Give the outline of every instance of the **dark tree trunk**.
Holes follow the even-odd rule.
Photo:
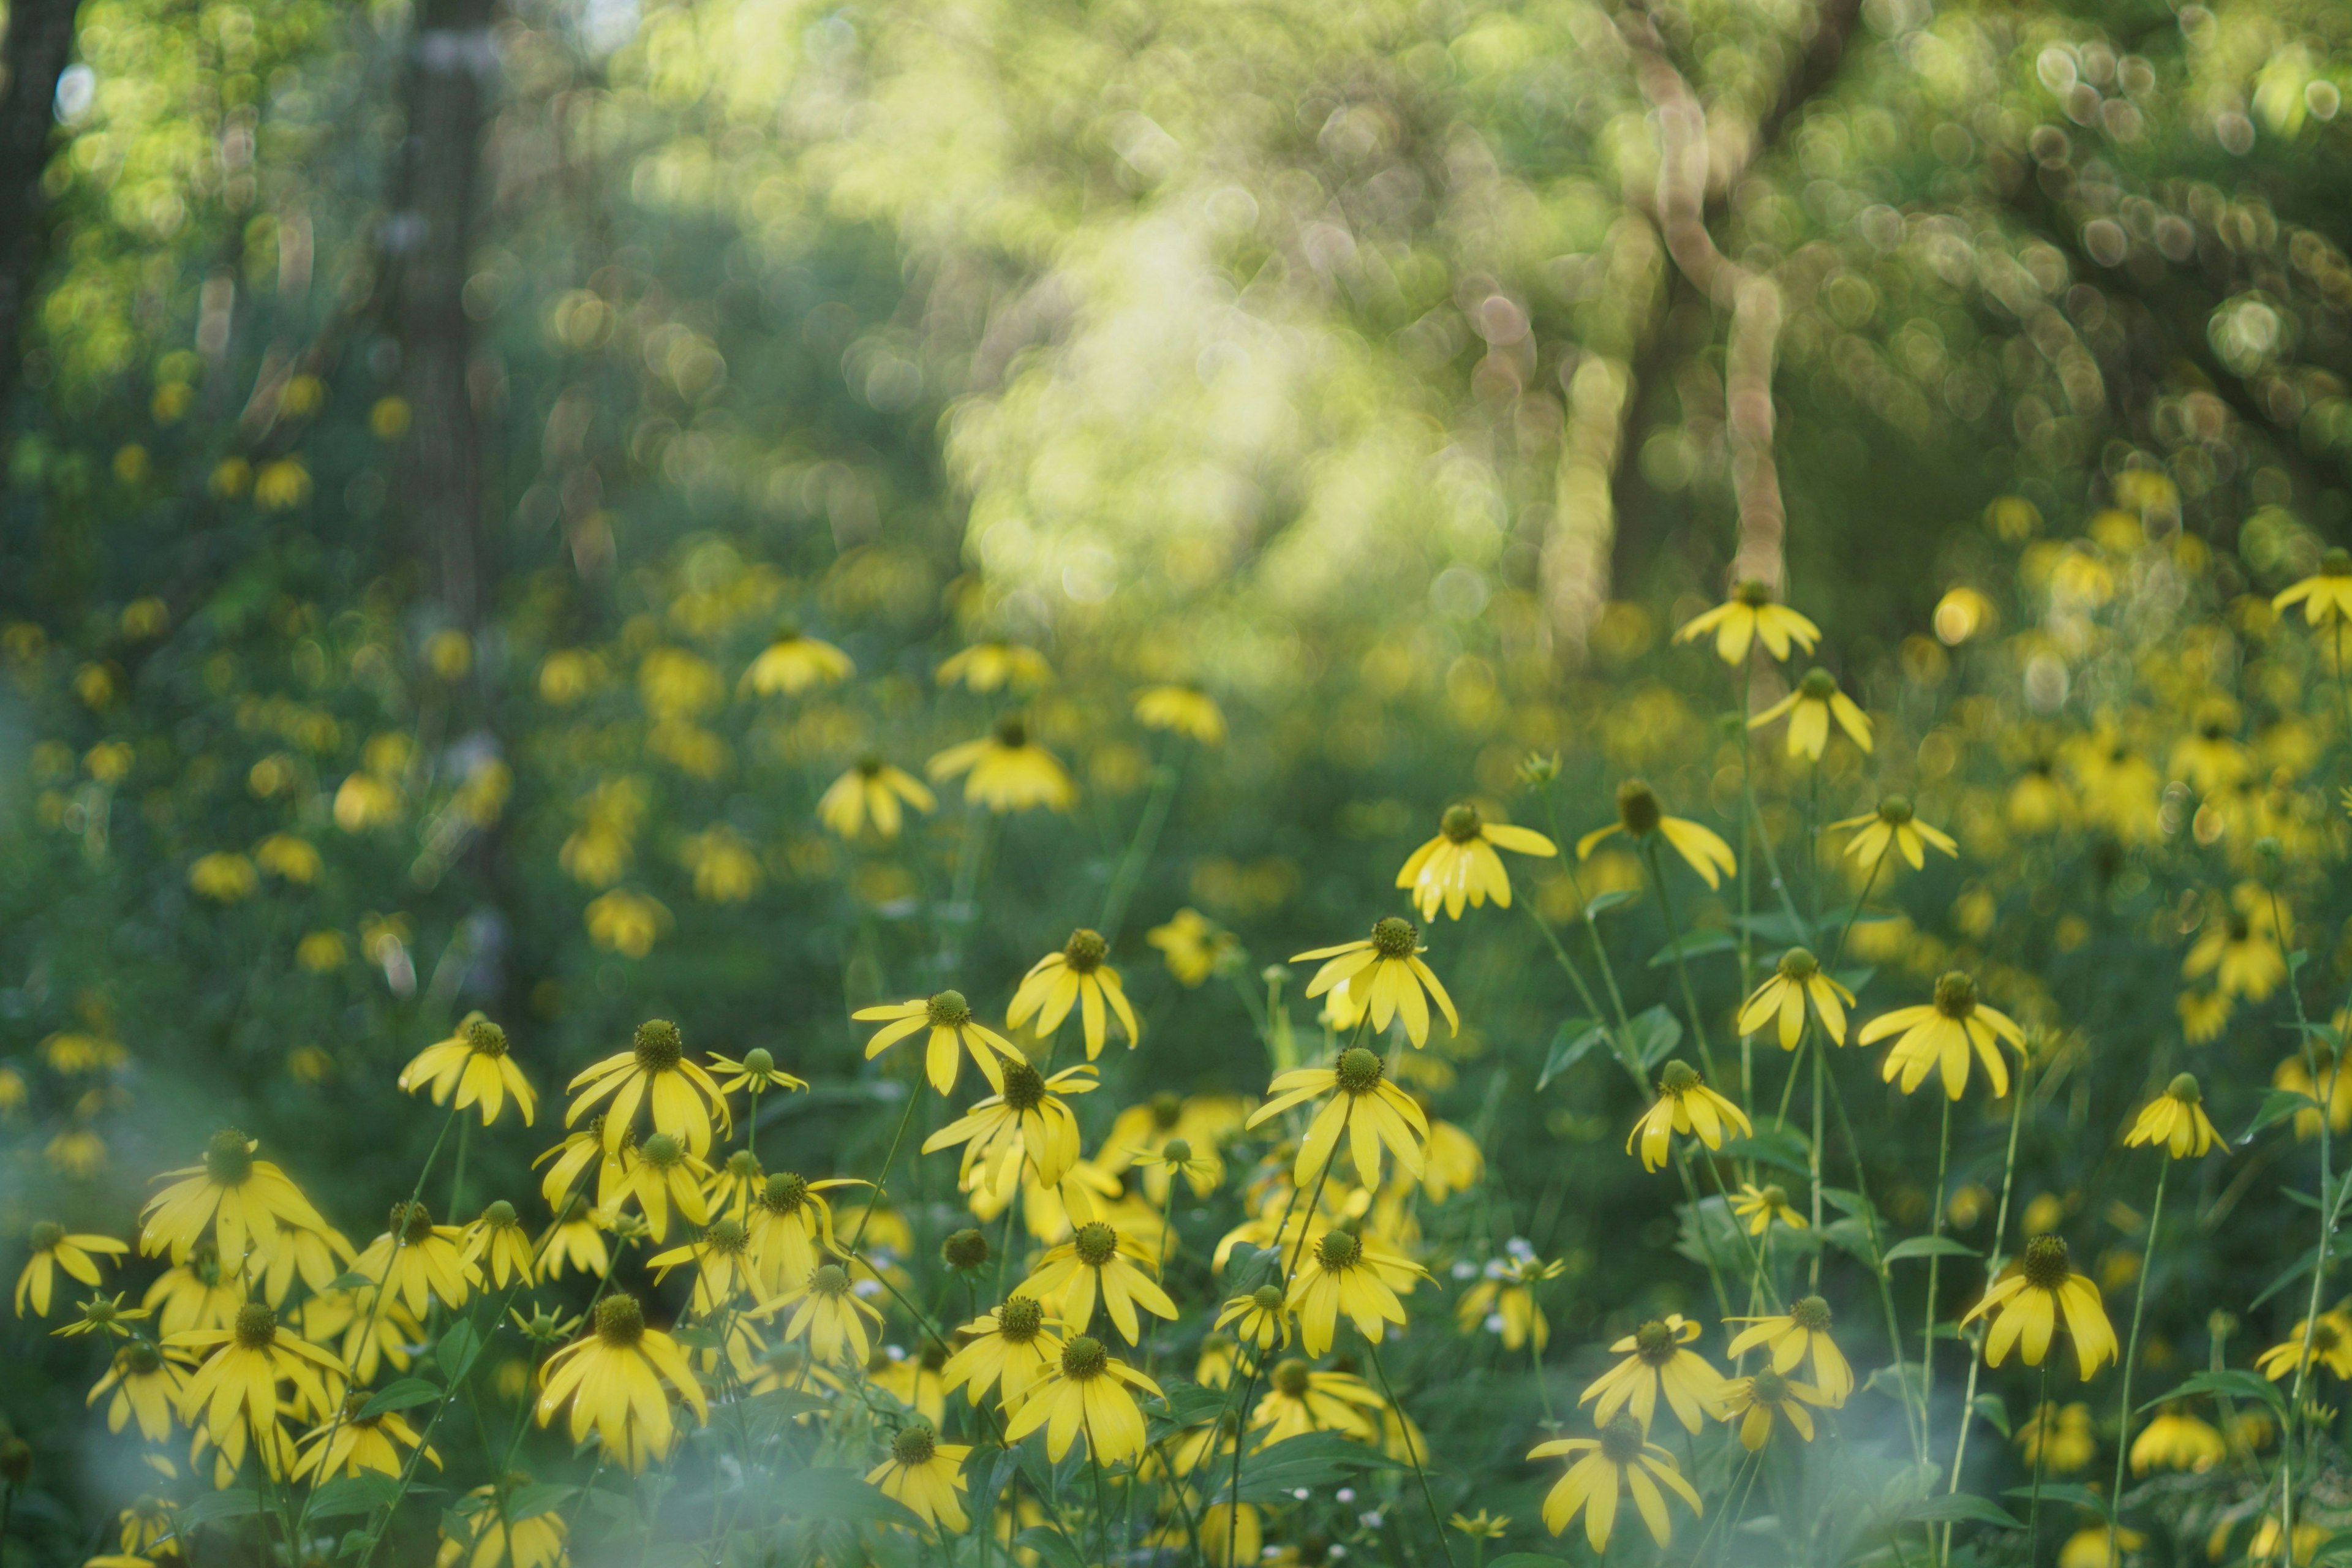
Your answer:
[[[79,0],[12,0],[0,46],[0,415],[20,378],[18,371],[23,320],[47,255],[47,226],[41,220],[43,176],[48,162],[57,85],[70,58]]]

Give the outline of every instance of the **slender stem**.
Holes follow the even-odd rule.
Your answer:
[[[1449,1568],[1453,1568],[1454,1559],[1446,1530],[1420,1458],[1413,1430],[1399,1404],[1385,1373],[1376,1342],[1367,1340],[1368,1354],[1391,1410],[1396,1414],[1408,1457]]]
[[[2331,1141],[2335,1076],[2340,1068],[2341,1050],[2331,1053],[2326,1079],[2322,1083],[2312,1042],[2312,1029],[2301,997],[2299,978],[2290,966],[2289,991],[2304,1046],[2306,1074],[2319,1093],[2320,1180],[2319,1192],[2320,1224],[2314,1261],[2313,1279],[2302,1331],[2297,1366],[2289,1405],[2283,1421],[2280,1472],[2282,1540],[2291,1556],[2294,1535],[2294,1443],[2303,1411],[2314,1336],[2327,1269],[2329,1242],[2342,1205],[2340,1194],[2331,1202],[2333,1182]],[[2288,929],[2274,889],[2268,889],[2276,933],[2283,943]]]
[[[1826,1049],[1816,1034],[1811,1064],[1811,1104],[1812,1119],[1810,1153],[1811,1223],[1816,1237],[1822,1233],[1823,1219],[1822,1150],[1824,1140],[1824,1082],[1826,1068]],[[1818,1295],[1824,1247],[1816,1245],[1811,1257],[1808,1292]]]
[[[2012,1104],[2012,1114],[1996,1220],[1996,1226],[1986,1270],[1988,1286],[1997,1277],[2005,1262],[2006,1223],[2011,1203],[2023,1110],[2031,1089],[2033,1062],[2021,1055]],[[1974,1402],[1983,1360],[1974,1348],[1981,1343],[1982,1328],[1971,1342],[1969,1376],[1965,1390],[1948,1491],[1958,1493],[1974,1418]],[[1936,1561],[1940,1563],[1949,1558],[1952,1522],[1947,1521],[1940,1534]]]
[[[1662,835],[1654,832],[1643,838],[1644,858],[1660,903],[1690,1025],[1701,1056],[1703,1068],[1709,1081],[1720,1081],[1682,948],[1681,932],[1674,910],[1657,845]]]
[[[1619,1001],[1614,1024],[1605,1017],[1584,976],[1566,951],[1559,939],[1536,908],[1532,898],[1519,900],[1528,918],[1548,942],[1560,967],[1567,973],[1587,1010],[1612,1039],[1613,1053],[1645,1094],[1651,1089],[1643,1069]],[[1604,974],[1609,971],[1604,955],[1601,963]],[[1592,926],[1589,917],[1580,917],[1589,929]],[[1596,931],[1593,938],[1597,951],[1600,942]]]
[[[1862,1215],[1877,1279],[1898,1385],[1902,1389],[1908,1434],[1917,1460],[1925,1459],[1925,1437],[1914,1418],[1915,1403],[1908,1375],[1895,1307],[1876,1224],[1875,1209],[1869,1192],[1860,1145],[1853,1129],[1841,1089],[1833,1077],[1828,1080],[1832,1106],[1853,1162]]]
[[[2037,1444],[2027,1523],[2027,1561],[2031,1563],[2038,1560],[2038,1515],[2044,1468],[2055,1423],[2050,1416],[2049,1387],[2053,1359],[2045,1354],[2040,1373],[2040,1389],[2036,1417],[2049,1422]],[[2110,1521],[2110,1542],[2112,1550],[2113,1524]]]
[[[1741,843],[1739,855],[1740,922],[1738,954],[1740,970],[1740,994],[1744,998],[1753,992],[1753,943],[1754,817],[1743,810],[1741,816]],[[1747,721],[1752,706],[1754,663],[1753,648],[1743,664],[1738,718],[1743,792],[1752,789],[1752,742]],[[1752,1033],[1741,1032],[1743,1109],[1753,1118],[1752,1082]]]
[[[1686,1151],[1677,1144],[1673,1151],[1675,1168],[1685,1188],[1692,1216],[1693,1226],[1701,1247],[1704,1261],[1721,1316],[1727,1318],[1731,1316],[1730,1303],[1706,1226],[1699,1192],[1690,1170]]]
[[[1922,1405],[1926,1411],[1932,1412],[1935,1330],[1939,1282],[1940,1251],[1930,1251],[1923,1327],[1922,1373]],[[1947,1094],[1942,1097],[1937,1178],[1931,1223],[1931,1237],[1940,1238],[1945,1212],[1953,1100]]]
[[[874,1215],[884,1199],[885,1186],[920,1098],[920,1083],[908,1087],[908,1101],[867,1204],[861,1215],[857,1229],[849,1241],[849,1250],[855,1254]]]
[[[1129,846],[1107,889],[1097,928],[1107,942],[1115,944],[1129,905],[1166,821],[1181,773],[1181,762],[1161,763],[1153,770],[1151,788]]]
[[[1172,1204],[1181,1173],[1171,1165],[1163,1170],[1167,1179],[1161,1207],[1162,1228],[1156,1244],[1153,1276],[1155,1281],[1164,1282],[1172,1220]],[[1155,1331],[1146,1352],[1145,1376],[1150,1378],[1155,1363],[1160,1336]]]
[[[2116,1516],[2109,1521],[2107,1568],[2116,1568],[2121,1503],[2134,1411],[2130,1396],[2147,1286],[2158,1240],[2166,1184],[2172,1160],[2159,1148],[2159,1170],[2150,1217],[2147,1243],[2143,1254],[2122,1373],[2116,1460],[2110,1506]]]

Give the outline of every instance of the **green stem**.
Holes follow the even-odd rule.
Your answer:
[[[1519,900],[1529,919],[1549,944],[1556,959],[1571,982],[1588,1012],[1610,1037],[1615,1055],[1644,1095],[1651,1089],[1623,1016],[1622,1000],[1616,1005],[1617,1023],[1608,1022],[1585,979],[1549,925],[1538,911],[1532,899]],[[1588,917],[1582,917],[1589,930],[1592,924]],[[1597,950],[1600,942],[1596,931],[1593,940]],[[1603,973],[1607,973],[1605,955],[1602,960]]]
[[[1940,1251],[1931,1251],[1924,1313],[1922,1364],[1922,1404],[1925,1410],[1932,1412],[1936,1316],[1939,1289]],[[1942,1095],[1937,1165],[1930,1237],[1940,1239],[1944,1217],[1953,1101],[1949,1095]]]
[[[1107,943],[1115,944],[1129,902],[1167,819],[1181,772],[1181,764],[1162,763],[1153,770],[1151,788],[1133,835],[1108,887],[1096,927]]]
[[[2147,1243],[2143,1254],[2122,1373],[2116,1460],[2110,1505],[2114,1516],[2109,1522],[2107,1568],[2116,1568],[2121,1503],[2134,1411],[2130,1396],[2147,1285],[2158,1246],[2167,1178],[2172,1160],[2159,1149],[2159,1173],[2151,1211]]]
[[[2341,1051],[2331,1055],[2326,1080],[2322,1083],[2312,1045],[2312,1029],[2302,1001],[2299,981],[2290,963],[2289,991],[2304,1047],[2306,1074],[2318,1091],[2320,1151],[2320,1225],[2294,1380],[2289,1405],[2283,1421],[2280,1472],[2282,1540],[2291,1558],[2294,1535],[2294,1443],[2303,1413],[2311,1352],[2327,1268],[2329,1242],[2342,1205],[2340,1194],[2331,1204],[2333,1090],[2336,1072],[2340,1070]],[[2274,888],[2268,890],[2275,930],[2283,942],[2287,928]]]
[[[2038,1561],[2038,1517],[2043,1474],[2054,1421],[2043,1429],[2042,1440],[2037,1442],[2027,1525],[2027,1559],[2029,1563]],[[2041,1370],[2037,1419],[2050,1420],[2049,1386],[2053,1359],[2045,1355]],[[2111,1521],[2109,1537],[2112,1550],[2113,1526]]]
[[[1986,1271],[1988,1287],[1998,1275],[2005,1262],[2006,1221],[2011,1208],[2023,1110],[2032,1086],[2032,1059],[2021,1056],[1994,1234]],[[1983,1330],[1979,1328],[1971,1342],[1969,1372],[1948,1492],[1958,1493],[1974,1418],[1974,1402],[1983,1360],[1975,1348],[1981,1344]],[[1947,1521],[1941,1532],[1935,1561],[1940,1563],[1949,1559],[1952,1522]]]
[[[856,1233],[850,1238],[849,1250],[854,1254],[859,1246],[874,1214],[884,1199],[886,1184],[914,1114],[920,1094],[920,1083],[908,1087],[908,1101],[866,1206],[861,1215]]]
[[[1900,1329],[1881,1241],[1876,1227],[1874,1205],[1870,1195],[1861,1149],[1853,1129],[1841,1089],[1834,1078],[1828,1079],[1832,1106],[1853,1164],[1856,1185],[1893,1355],[1898,1385],[1902,1389],[1907,1428],[1916,1460],[1925,1461],[1925,1441],[1915,1409],[1915,1402],[1906,1369]]]
[[[1381,1359],[1377,1343],[1366,1340],[1368,1353],[1389,1406],[1397,1415],[1408,1457],[1449,1568],[1454,1568],[1454,1558],[1445,1527],[1420,1458],[1412,1429],[1395,1396]]]
[[[1659,900],[1689,1021],[1707,1080],[1714,1082],[1720,1081],[1681,944],[1681,931],[1675,916],[1657,847],[1661,835],[1654,832],[1643,837],[1644,860],[1651,873],[1654,887]]]

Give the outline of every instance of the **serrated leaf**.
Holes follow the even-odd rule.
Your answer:
[[[2318,1108],[2318,1102],[2310,1096],[2297,1091],[2274,1088],[2267,1090],[2256,1117],[2235,1142],[2242,1144],[2252,1140],[2256,1134],[2303,1110]]]
[[[1676,962],[1714,953],[1735,951],[1738,945],[1736,937],[1730,932],[1719,930],[1700,930],[1687,932],[1659,949],[1648,961],[1649,968],[1661,968]]]
[[[228,1489],[195,1499],[177,1510],[173,1517],[175,1532],[192,1532],[206,1524],[249,1516],[260,1512],[261,1502],[258,1493],[249,1489]]]
[[[2142,1414],[2166,1403],[2201,1394],[2262,1402],[2284,1412],[2286,1400],[2279,1385],[2252,1372],[2231,1369],[2198,1372],[2172,1389],[2138,1407]]]
[[[358,1419],[369,1420],[380,1415],[404,1410],[432,1402],[443,1396],[441,1388],[429,1381],[415,1377],[400,1378],[375,1393],[362,1408]]]
[[[1328,1431],[1295,1436],[1256,1450],[1245,1459],[1240,1479],[1239,1501],[1261,1504],[1291,1501],[1294,1490],[1335,1485],[1355,1471],[1365,1469],[1395,1469],[1403,1468],[1379,1450]],[[1229,1500],[1230,1475],[1225,1485],[1210,1500],[1216,1502]]]
[[[307,1512],[312,1521],[371,1515],[379,1509],[390,1507],[400,1492],[396,1479],[373,1472],[352,1477],[343,1477],[321,1486],[311,1495]]]
[[[2023,1529],[2023,1521],[1988,1499],[1966,1493],[1956,1493],[1922,1500],[1905,1510],[1904,1519],[1916,1522],[1976,1522],[2009,1529]]]
[[[443,1334],[435,1346],[434,1359],[453,1388],[467,1374],[482,1348],[482,1340],[468,1321],[460,1320]]]
[[[1937,1257],[1979,1257],[1978,1251],[1948,1237],[1926,1236],[1907,1238],[1888,1247],[1883,1260],[1887,1263],[1916,1258]]]
[[[1635,889],[1612,889],[1596,894],[1585,903],[1581,916],[1588,921],[1632,901],[1639,896]]]
[[[1180,1429],[1213,1420],[1229,1405],[1231,1396],[1227,1391],[1208,1388],[1173,1377],[1161,1380],[1161,1407],[1150,1413]]]
[[[1608,1033],[1603,1026],[1591,1019],[1574,1018],[1563,1023],[1556,1033],[1536,1087],[1539,1092],[1551,1081],[1571,1068],[1596,1047],[1605,1043]]]
[[[1632,1035],[1642,1066],[1653,1068],[1673,1052],[1683,1038],[1683,1026],[1679,1019],[1662,1004],[1652,1007],[1630,1019]]]

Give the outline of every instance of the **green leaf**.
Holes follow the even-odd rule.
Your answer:
[[[229,1489],[198,1498],[179,1510],[174,1516],[174,1531],[183,1534],[195,1531],[205,1524],[246,1517],[260,1512],[261,1503],[258,1493],[249,1489]]]
[[[2279,1385],[2253,1373],[2238,1369],[2206,1370],[2194,1374],[2174,1388],[2138,1407],[2141,1414],[2169,1402],[2203,1394],[2224,1398],[2250,1400],[2267,1404],[2283,1414],[2286,1400]]]
[[[325,1289],[329,1291],[337,1291],[373,1287],[374,1281],[365,1275],[355,1272],[346,1272],[331,1281]]]
[[[1848,992],[1858,995],[1875,975],[1875,965],[1864,965],[1840,970],[1832,973],[1831,977],[1845,987]]]
[[[1214,1420],[1231,1401],[1227,1391],[1213,1389],[1171,1377],[1162,1380],[1162,1407],[1150,1413],[1178,1428],[1187,1427]]]
[[[423,1378],[408,1377],[400,1379],[376,1392],[362,1408],[358,1418],[364,1420],[427,1404],[442,1397],[442,1388]]]
[[[1649,968],[1659,968],[1681,960],[1714,953],[1735,951],[1738,945],[1737,939],[1731,932],[1720,930],[1700,930],[1687,932],[1661,948],[1648,962]]]
[[[1782,948],[1812,946],[1812,938],[1806,925],[1801,919],[1785,909],[1735,918],[1735,923],[1742,924],[1759,942]]]
[[[1354,1471],[1364,1469],[1395,1469],[1402,1468],[1377,1449],[1328,1431],[1295,1436],[1256,1450],[1245,1459],[1240,1483],[1239,1501],[1260,1504],[1291,1501],[1294,1490],[1335,1485]],[[1228,1501],[1229,1476],[1226,1488],[1221,1488],[1211,1501]]]
[[[1722,1156],[1736,1160],[1753,1160],[1804,1177],[1810,1173],[1809,1140],[1794,1128],[1767,1128],[1748,1136],[1727,1139],[1719,1152]]]
[[[1530,1552],[1516,1552],[1487,1560],[1486,1568],[1562,1568],[1565,1560]]]
[[[1563,1023],[1556,1033],[1536,1087],[1538,1092],[1606,1039],[1606,1027],[1591,1019],[1572,1018]]]
[[[1024,1529],[1013,1539],[1013,1545],[1033,1551],[1055,1568],[1087,1568],[1085,1560],[1057,1530],[1043,1525]]]
[[[1860,1216],[1851,1215],[1825,1224],[1822,1227],[1823,1237],[1876,1271],[1882,1265],[1872,1241],[1872,1230]]]
[[[1973,1403],[1975,1412],[1995,1428],[2005,1440],[2012,1437],[2012,1429],[2004,1402],[1996,1394],[1985,1394],[1977,1396]]]
[[[2308,1562],[2312,1568],[2320,1568],[2323,1564],[2352,1563],[2352,1533],[2338,1533],[2321,1543]]]
[[[2248,1311],[2257,1308],[2280,1290],[2294,1283],[2311,1271],[2317,1263],[2319,1249],[2315,1245],[2305,1251],[2300,1259],[2271,1281],[2249,1304]]]
[[[2076,1506],[2094,1513],[2105,1521],[2111,1517],[2106,1502],[2099,1494],[2080,1484],[2045,1481],[2038,1488],[2042,1502]],[[2031,1486],[2008,1489],[2002,1495],[2030,1502],[2036,1489]]]
[[[435,1347],[435,1360],[453,1388],[467,1375],[482,1348],[481,1339],[469,1322],[460,1320],[444,1333]]]
[[[577,1487],[562,1483],[546,1482],[519,1488],[506,1500],[505,1517],[510,1522],[519,1522],[559,1509],[579,1491]]]
[[[1969,1522],[1982,1523],[2006,1529],[2023,1529],[2023,1521],[1988,1499],[1963,1493],[1954,1493],[1923,1500],[1905,1510],[1904,1519],[1916,1522]]]
[[[1582,912],[1583,918],[1589,921],[1633,900],[1640,895],[1634,889],[1612,889],[1596,894],[1585,903]]]
[[[2259,1132],[2305,1109],[2318,1109],[2318,1102],[2310,1096],[2297,1091],[2274,1088],[2268,1090],[2255,1119],[2235,1142],[2242,1144],[2250,1141]]]
[[[850,1468],[812,1468],[789,1474],[767,1489],[767,1501],[782,1511],[809,1519],[896,1524],[915,1529],[920,1521],[906,1506],[884,1495]]]
[[[327,1483],[313,1493],[308,1507],[309,1518],[319,1520],[371,1515],[378,1510],[391,1507],[400,1492],[396,1479],[373,1472],[352,1477],[344,1477]]]
[[[1864,1391],[1877,1392],[1898,1402],[1905,1399],[1904,1384],[1909,1384],[1912,1398],[1916,1399],[1924,1391],[1924,1377],[1922,1369],[1914,1363],[1906,1364],[1899,1376],[1893,1365],[1884,1365],[1875,1369],[1863,1384]]]
[[[1664,1059],[1681,1043],[1684,1026],[1671,1011],[1662,1005],[1649,1008],[1630,1020],[1632,1036],[1642,1064],[1644,1068],[1653,1068]]]
[[[1978,1251],[1948,1237],[1927,1236],[1911,1237],[1892,1246],[1885,1252],[1884,1261],[1889,1263],[1916,1258],[1935,1257],[1979,1257]]]

